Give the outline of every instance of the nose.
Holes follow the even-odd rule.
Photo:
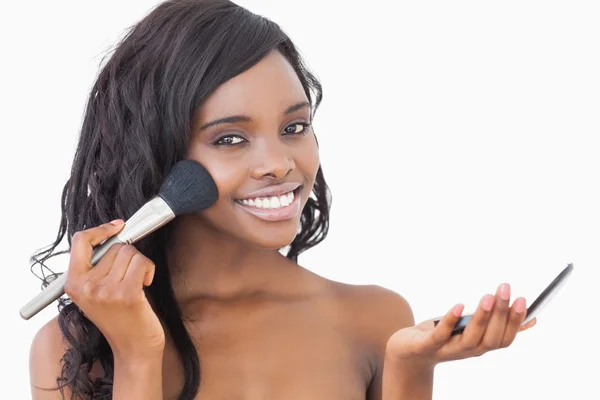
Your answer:
[[[259,151],[255,154],[256,160],[255,164],[252,170],[252,177],[256,179],[261,179],[267,177],[275,180],[279,180],[284,178],[295,168],[295,164],[291,149],[279,140],[265,140],[259,147]]]

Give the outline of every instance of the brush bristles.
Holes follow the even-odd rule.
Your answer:
[[[200,164],[191,160],[183,160],[174,165],[160,189],[159,195],[169,206],[173,211],[176,216],[194,213],[210,207],[215,203],[218,197],[218,190],[213,179],[205,168]]]

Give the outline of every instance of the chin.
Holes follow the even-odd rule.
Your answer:
[[[260,248],[272,250],[279,250],[291,244],[297,235],[299,224],[289,221],[288,226],[278,226],[266,227],[262,229],[258,228],[251,233],[249,237],[245,238],[244,240]]]

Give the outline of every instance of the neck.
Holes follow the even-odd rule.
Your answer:
[[[179,303],[183,304],[200,299],[227,300],[249,297],[266,291],[276,283],[277,276],[282,273],[285,266],[295,264],[276,250],[257,248],[227,234],[207,227],[199,217],[191,216],[174,221],[169,241],[168,262],[174,292]]]

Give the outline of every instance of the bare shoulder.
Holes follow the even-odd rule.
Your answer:
[[[313,288],[318,288],[317,293],[325,294],[325,298],[332,300],[331,308],[326,308],[333,311],[331,317],[341,321],[349,330],[357,334],[359,340],[375,343],[379,346],[386,344],[388,339],[397,331],[403,328],[414,325],[414,317],[412,309],[408,301],[400,294],[390,289],[377,285],[370,284],[364,285],[343,283],[326,278],[301,267],[300,272],[302,278],[294,277],[293,283],[295,287],[301,286],[298,282],[311,282],[307,286]]]
[[[389,339],[397,331],[415,324],[413,311],[408,301],[400,294],[378,285],[349,285],[335,282],[334,286],[339,298],[340,308],[345,310],[345,326],[349,327],[355,339],[356,347],[362,354],[363,359],[369,367],[367,399],[381,399],[382,374],[386,348]]]
[[[385,345],[388,339],[397,331],[403,328],[414,325],[414,317],[412,309],[408,301],[400,294],[378,285],[354,285],[335,282],[333,286],[338,294],[339,301],[352,320],[352,325],[359,329],[364,340],[373,341],[379,345]]]
[[[57,379],[60,375],[61,364],[61,359],[67,347],[58,324],[58,318],[55,317],[39,329],[33,339],[30,350],[29,369],[30,367],[30,381],[32,393],[32,399],[39,400],[61,399],[62,397],[58,389]],[[70,393],[65,390],[66,398],[70,397]]]

